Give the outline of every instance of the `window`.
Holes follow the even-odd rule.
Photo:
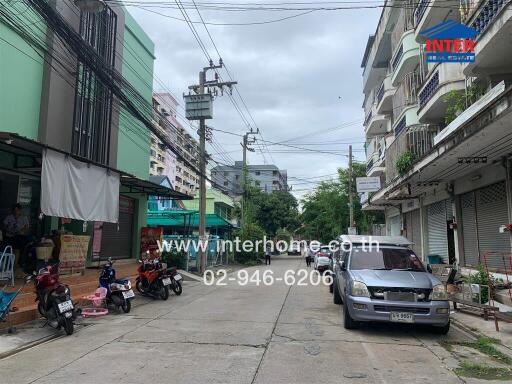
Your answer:
[[[239,180],[239,175],[235,175],[235,179],[238,180]]]
[[[262,175],[261,174],[261,172],[259,171],[255,171],[255,175],[258,176]]]
[[[228,176],[228,172],[224,172],[224,176]]]
[[[78,61],[76,69],[76,83],[72,132],[71,153],[102,164],[109,164],[110,158],[110,144],[113,107],[113,94],[111,88],[103,83],[91,68],[83,62]],[[79,33],[83,40],[103,58],[103,64],[109,69],[113,69],[115,65],[115,57],[117,15],[107,6],[104,12],[97,14],[82,12],[80,16]]]
[[[228,185],[228,181],[224,181],[223,185],[226,186]]]
[[[419,259],[414,253],[413,251],[406,248],[384,247],[377,248],[374,244],[372,248],[368,244],[365,249],[358,247],[353,248],[350,263],[350,269],[355,270],[369,269],[376,270],[398,270],[425,271],[424,267]]]

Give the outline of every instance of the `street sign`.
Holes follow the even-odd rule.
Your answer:
[[[358,193],[370,192],[374,192],[379,190],[381,187],[380,181],[380,177],[360,177],[356,178],[356,188]]]
[[[212,111],[213,99],[211,94],[202,94],[200,95],[184,95],[185,106],[186,114],[186,118],[189,120],[212,119],[213,112]]]

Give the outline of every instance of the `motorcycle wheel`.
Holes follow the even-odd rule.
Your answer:
[[[42,317],[47,317],[44,315],[46,315],[45,311],[43,307],[43,304],[40,302],[39,302],[37,307],[38,311]]]
[[[135,285],[138,292],[142,294],[146,293],[145,292],[143,288],[142,287],[142,283],[140,279],[138,278],[137,277],[136,283]]]
[[[182,287],[180,282],[178,281],[174,281],[174,284],[172,285],[172,289],[177,296],[181,295],[182,291]]]
[[[131,309],[131,300],[125,300],[123,304],[121,305],[121,309],[122,309],[124,313],[129,313]]]
[[[161,284],[160,291],[160,298],[165,301],[166,300],[168,299],[169,295],[169,290],[168,286]]]
[[[64,329],[67,335],[72,335],[74,330],[74,323],[72,318],[71,317],[69,318],[64,318]]]

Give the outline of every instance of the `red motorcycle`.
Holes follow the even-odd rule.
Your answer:
[[[169,296],[169,287],[172,283],[171,279],[169,278],[167,270],[163,268],[159,259],[149,260],[141,260],[141,264],[138,269],[139,275],[136,280],[136,287],[137,291],[146,296],[159,297],[163,300],[167,300]]]
[[[35,284],[36,299],[35,300],[38,304],[38,310],[41,315],[47,319],[47,324],[57,329],[63,327],[67,335],[71,335],[74,330],[74,320],[76,317],[75,308],[71,299],[69,287],[59,281],[59,275],[54,266],[48,266],[39,270],[38,273],[27,277],[27,282],[33,280]]]

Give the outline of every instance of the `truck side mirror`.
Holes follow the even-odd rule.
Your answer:
[[[426,268],[428,273],[432,273],[432,269],[430,265],[431,264],[427,264],[427,268]]]

